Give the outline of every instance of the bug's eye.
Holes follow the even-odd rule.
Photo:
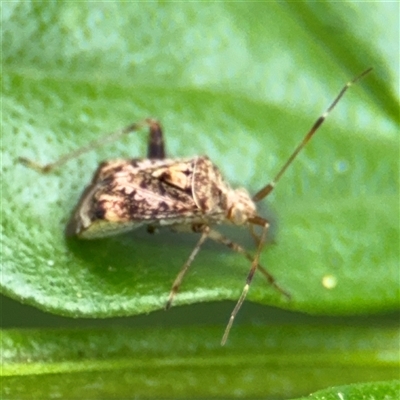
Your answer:
[[[242,225],[246,222],[247,218],[247,217],[244,211],[241,207],[238,207],[232,206],[228,213],[230,221],[234,224],[237,225]]]

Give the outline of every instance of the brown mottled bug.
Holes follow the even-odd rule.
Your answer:
[[[350,86],[372,70],[369,68],[344,86],[327,110],[320,116],[277,174],[273,180],[252,196],[244,188],[234,189],[225,181],[217,167],[205,156],[183,159],[165,159],[163,136],[160,124],[151,118],[135,123],[62,157],[53,163],[42,166],[25,158],[19,158],[20,162],[41,172],[49,172],[69,160],[131,132],[145,127],[149,127],[148,157],[143,159],[117,160],[103,162],[96,171],[90,184],[83,192],[66,229],[66,235],[75,235],[80,238],[91,239],[114,235],[146,225],[149,232],[161,227],[168,227],[175,231],[192,231],[200,234],[199,240],[175,279],[165,308],[169,308],[186,272],[194,259],[204,241],[208,238],[225,245],[237,252],[241,253],[251,261],[251,268],[241,295],[231,315],[223,336],[221,344],[225,344],[235,317],[245,298],[256,270],[260,270],[274,287],[287,297],[290,297],[275,281],[274,277],[259,265],[260,254],[265,242],[269,222],[257,214],[256,203],[268,196],[293,160],[314,134]],[[244,248],[225,237],[211,226],[223,223],[244,226],[249,226],[257,244],[256,256],[251,256]],[[256,225],[263,229],[258,237],[252,229]]]

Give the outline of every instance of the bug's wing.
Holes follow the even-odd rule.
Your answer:
[[[126,161],[125,164],[120,164],[109,173],[110,168],[109,164],[101,166],[96,173],[91,185],[85,189],[68,225],[65,234],[91,239],[113,235],[134,229],[144,224],[163,225],[171,225],[195,218],[201,212],[196,205],[191,194],[191,188],[186,186],[184,175],[178,176],[185,168],[190,167],[190,161],[182,162],[180,166],[171,169],[169,164],[165,165],[161,161],[156,165],[138,167],[137,163]],[[102,169],[107,168],[107,175]]]

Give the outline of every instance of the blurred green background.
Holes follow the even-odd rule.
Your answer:
[[[61,398],[71,397],[70,382],[76,382],[76,398],[167,397],[256,397],[289,398],[334,385],[398,378],[399,230],[398,164],[399,160],[399,3],[325,3],[303,2],[255,3],[131,3],[15,2],[2,4],[2,274],[2,320],[3,336],[3,396],[17,398],[58,393]],[[197,238],[163,232],[153,236],[141,231],[97,242],[65,241],[63,229],[84,185],[88,182],[99,161],[115,157],[140,157],[146,153],[146,133],[137,134],[73,161],[46,177],[15,163],[19,155],[47,163],[107,132],[149,116],[157,117],[164,125],[168,152],[171,158],[207,154],[234,186],[244,186],[253,194],[270,179],[345,82],[371,65],[375,71],[350,90],[259,212],[273,221],[271,238],[275,243],[264,250],[261,261],[293,297],[289,303],[257,276],[226,348],[219,349],[219,341],[232,308],[241,291],[249,266],[246,260],[214,243],[207,243],[197,257],[183,283],[173,308],[167,314],[162,310],[172,282]],[[225,234],[253,250],[247,230],[222,229]],[[332,274],[338,283],[332,290],[323,286],[323,278]]]

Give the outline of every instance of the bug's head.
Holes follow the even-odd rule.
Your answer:
[[[228,197],[228,207],[227,219],[232,223],[236,225],[243,225],[247,223],[249,219],[256,215],[256,207],[248,192],[242,188],[238,188],[240,189],[233,190]]]

